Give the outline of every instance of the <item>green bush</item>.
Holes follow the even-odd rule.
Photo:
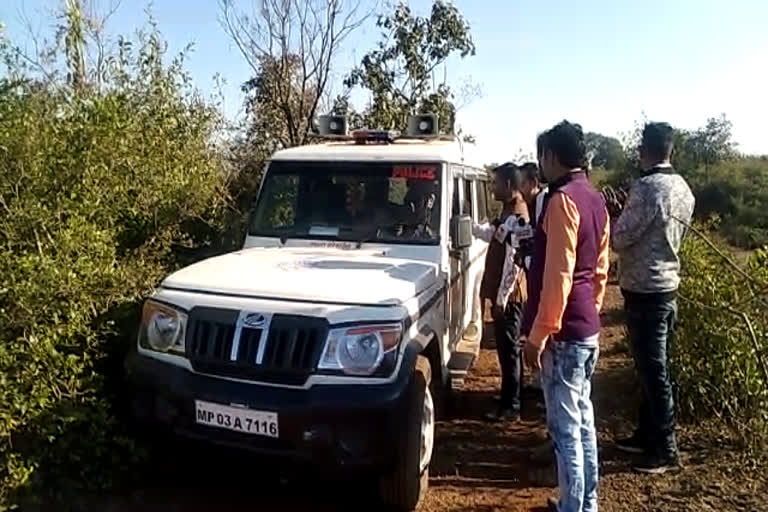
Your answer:
[[[697,199],[697,216],[703,219],[715,213],[722,218],[722,232],[730,243],[745,249],[755,249],[768,244],[768,159],[759,157],[746,157],[722,162],[709,168],[698,168],[685,174]]]
[[[672,362],[678,389],[678,403],[681,414],[687,419],[696,420],[716,417],[735,428],[749,447],[760,450],[768,438],[768,299],[765,294],[768,283],[768,251],[759,250],[749,257],[746,267],[742,272],[737,271],[700,236],[694,233],[686,240],[681,256],[685,268],[680,290],[680,313],[676,339],[672,346]],[[716,245],[723,254],[730,255],[726,248]]]
[[[189,84],[179,57],[164,65],[163,45],[156,31],[142,35],[136,48],[123,41],[99,87],[72,80],[40,80],[16,66],[6,46],[5,61],[11,65],[4,79],[0,79],[0,389],[0,507],[9,500],[87,486],[98,489],[108,485],[142,453],[124,432],[109,401],[117,387],[120,356],[132,338],[127,325],[136,326],[137,301],[178,263],[178,248],[223,241],[223,234],[213,241],[212,233],[227,233],[228,173],[213,143],[220,121],[217,109],[198,96]]]

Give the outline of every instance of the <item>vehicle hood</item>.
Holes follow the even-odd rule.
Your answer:
[[[164,279],[162,287],[193,292],[238,295],[261,298],[362,305],[400,305],[435,284],[438,278],[438,265],[429,262],[387,257],[383,251],[315,248],[297,248],[282,247],[247,249],[204,260],[180,270]]]

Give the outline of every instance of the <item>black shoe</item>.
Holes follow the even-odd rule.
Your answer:
[[[496,411],[486,414],[485,417],[486,420],[492,422],[515,422],[520,420],[520,414],[519,410],[505,408],[501,408]]]
[[[527,395],[534,396],[542,396],[543,398],[543,391],[541,388],[530,385],[525,385],[522,389],[522,393]]]
[[[647,442],[636,433],[630,437],[617,440],[615,443],[617,449],[626,453],[637,454],[644,454],[647,450]]]
[[[681,470],[682,466],[677,455],[673,455],[664,457],[656,456],[646,456],[640,463],[633,465],[633,470],[639,473],[650,474],[663,474],[669,472],[677,472]]]

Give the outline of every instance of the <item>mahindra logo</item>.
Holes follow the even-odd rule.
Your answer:
[[[266,322],[266,318],[263,314],[257,313],[248,313],[243,319],[243,324],[247,326],[256,328],[264,326]]]

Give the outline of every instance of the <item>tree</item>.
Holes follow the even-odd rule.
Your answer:
[[[719,116],[708,119],[705,126],[693,131],[680,131],[677,137],[676,165],[683,171],[692,171],[699,167],[703,166],[708,178],[711,167],[720,162],[733,158],[737,154],[736,145],[732,139],[732,124],[726,117],[724,113]]]
[[[371,14],[360,11],[360,2],[352,0],[262,0],[256,1],[250,14],[236,8],[234,0],[219,0],[222,25],[254,73],[254,77],[242,87],[247,94],[246,105],[252,125],[252,133],[260,132],[263,127],[279,146],[286,147],[301,145],[307,142],[314,118],[327,92],[334,59],[342,43]]]
[[[25,72],[28,79],[34,75],[34,80],[40,84],[61,84],[60,78],[64,75],[73,93],[82,93],[85,88],[97,89],[107,85],[108,75],[117,64],[114,42],[107,37],[106,26],[108,22],[121,6],[122,0],[63,0],[56,14],[64,22],[59,25],[52,40],[45,39],[33,29],[34,23],[22,13],[22,20],[33,49],[30,53],[20,47],[14,47],[5,53],[6,63],[15,72]]]
[[[278,148],[304,144],[320,97],[320,92],[316,84],[300,85],[302,78],[302,64],[301,57],[297,55],[288,55],[278,59],[266,56],[262,60],[260,72],[241,87],[246,96],[245,103],[247,117],[246,138],[249,144],[266,158]]]
[[[612,137],[608,137],[598,133],[590,132],[585,135],[588,150],[592,153],[592,166],[613,170],[618,170],[623,169],[626,165],[626,158],[622,144],[618,139]]]
[[[374,50],[364,56],[359,66],[352,71],[345,81],[347,88],[361,87],[371,92],[371,102],[363,114],[365,122],[372,127],[390,129],[402,129],[406,125],[408,114],[434,112],[439,116],[440,130],[449,134],[454,131],[457,108],[455,94],[446,81],[445,72],[442,81],[436,85],[436,73],[451,55],[456,54],[463,58],[475,54],[475,46],[471,38],[469,25],[455,6],[442,0],[435,0],[429,17],[416,17],[405,3],[400,3],[391,14],[378,16],[377,26],[382,29],[382,39]],[[344,103],[345,95],[336,102]]]

